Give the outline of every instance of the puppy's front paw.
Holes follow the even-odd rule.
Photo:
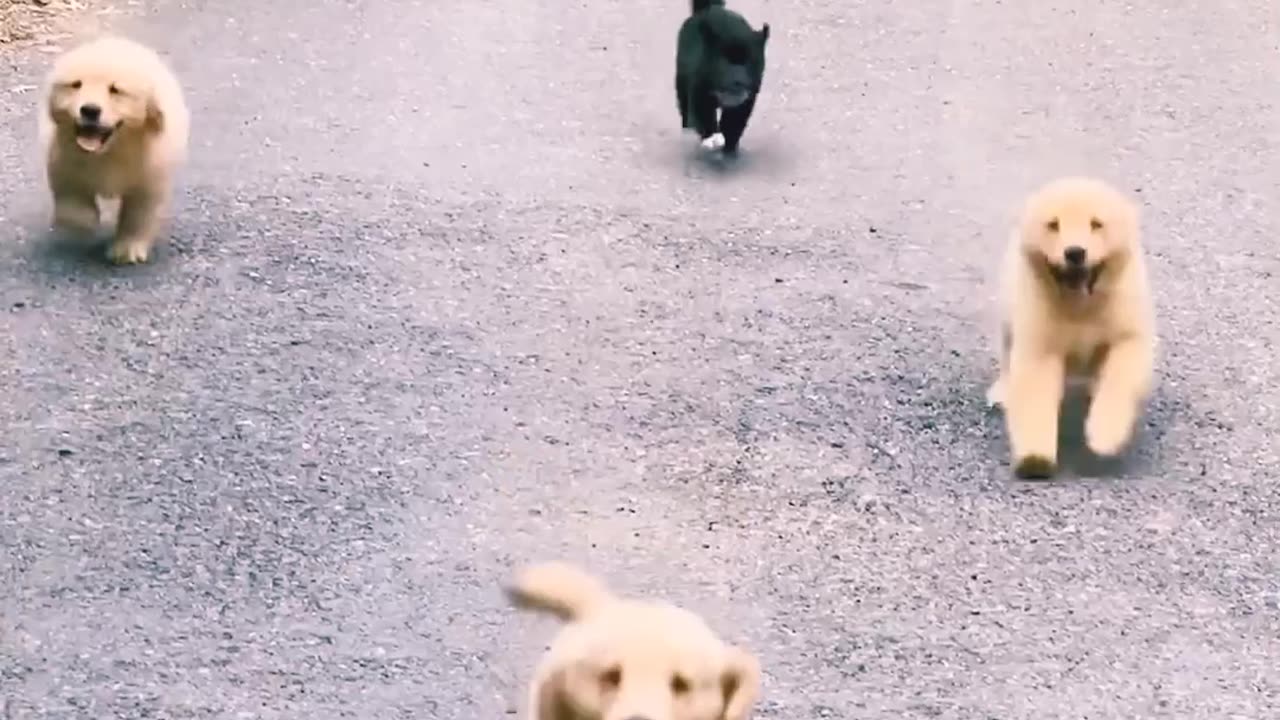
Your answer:
[[[1095,398],[1086,420],[1085,429],[1085,439],[1090,451],[1099,456],[1107,457],[1119,454],[1128,443],[1131,437],[1136,414],[1135,410],[1124,403],[1114,402],[1108,403],[1102,398]]]
[[[107,259],[112,263],[118,265],[127,265],[144,263],[148,260],[150,247],[147,243],[138,241],[118,240],[109,245],[106,251]]]
[[[701,143],[702,148],[706,150],[713,151],[719,150],[723,148],[725,144],[724,136],[720,133],[714,133],[714,134],[704,139]]]
[[[1038,454],[1030,454],[1017,460],[1014,469],[1015,475],[1021,479],[1050,479],[1056,472],[1056,462],[1052,459]]]

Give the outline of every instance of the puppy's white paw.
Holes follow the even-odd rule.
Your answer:
[[[704,149],[712,151],[719,150],[723,148],[725,144],[724,136],[720,133],[715,133],[702,141],[701,145]]]
[[[112,263],[118,265],[129,265],[145,263],[149,259],[150,247],[148,243],[140,241],[117,240],[108,246],[106,253],[107,259]]]

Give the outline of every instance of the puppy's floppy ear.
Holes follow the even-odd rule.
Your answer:
[[[56,89],[52,89],[47,93],[46,100],[43,109],[49,119],[56,123],[59,118],[60,109],[56,99]]]
[[[45,101],[44,110],[48,118],[56,123],[60,120],[74,114],[73,106],[78,92],[71,89],[63,81],[63,76],[52,71],[45,79],[44,92]]]
[[[761,47],[765,47],[770,35],[770,27],[767,22],[762,25],[761,29],[756,33]]]
[[[1119,210],[1123,230],[1127,234],[1126,241],[1131,242],[1138,242],[1140,237],[1142,218],[1142,212],[1140,206],[1130,198],[1122,198]]]
[[[159,133],[163,131],[165,123],[165,119],[163,111],[158,103],[154,93],[150,93],[148,97],[146,108],[146,128],[155,133]]]
[[[561,667],[546,675],[532,691],[531,705],[532,720],[579,720],[579,716],[568,696],[566,684],[567,670]]]
[[[743,649],[731,646],[727,651],[726,665],[722,671],[721,682],[725,702],[722,720],[745,720],[749,715],[760,690],[761,674],[759,662],[755,656]]]

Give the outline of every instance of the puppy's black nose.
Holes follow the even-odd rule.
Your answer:
[[[82,119],[91,122],[96,122],[100,119],[102,110],[100,106],[95,104],[85,104],[80,107],[79,112]]]
[[[1069,246],[1064,251],[1064,258],[1067,263],[1071,265],[1083,265],[1087,256],[1086,250],[1082,247],[1076,246]]]

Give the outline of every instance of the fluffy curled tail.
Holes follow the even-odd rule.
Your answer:
[[[527,567],[518,573],[513,582],[505,588],[506,595],[516,607],[551,613],[562,620],[571,621],[590,614],[597,608],[613,600],[614,596],[603,583],[596,578],[569,564],[560,562],[548,562]]]
[[[692,0],[692,14],[696,14],[705,10],[713,6],[725,6],[725,0]]]

